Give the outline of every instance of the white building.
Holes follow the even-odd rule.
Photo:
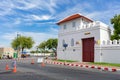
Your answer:
[[[109,27],[105,24],[99,21],[93,21],[90,19],[86,17],[79,14],[74,14],[62,20],[57,23],[60,27],[58,37],[58,42],[57,55],[58,59],[76,60],[82,62],[107,62],[120,63],[120,46],[120,42],[118,43],[116,43],[116,40],[112,42],[110,40],[110,35],[111,31]],[[116,45],[118,49],[117,53],[116,51],[117,56],[111,56],[114,55],[110,50],[114,48],[116,49],[115,47]],[[67,44],[68,45],[65,50],[65,44]],[[114,51],[113,49],[112,51]],[[117,61],[116,59],[117,57]],[[106,49],[107,48],[109,49]],[[114,59],[116,60],[113,60]]]

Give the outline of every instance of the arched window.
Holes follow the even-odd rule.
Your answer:
[[[71,46],[74,46],[74,39],[72,37],[71,42]]]

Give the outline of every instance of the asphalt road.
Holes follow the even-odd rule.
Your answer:
[[[101,71],[90,69],[78,68],[66,66],[58,65],[54,65],[46,64],[45,67],[41,67],[41,65],[36,63],[32,65],[31,63],[30,65],[30,61],[25,61],[27,62],[17,62],[17,73],[8,72],[4,73],[0,73],[0,80],[120,80],[120,74],[111,72],[107,72]],[[3,62],[2,64],[4,64]]]

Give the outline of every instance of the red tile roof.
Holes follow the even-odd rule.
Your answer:
[[[57,23],[58,25],[65,22],[75,19],[80,18],[82,18],[90,22],[94,22],[92,20],[86,17],[79,14],[76,14],[72,15],[62,20]]]

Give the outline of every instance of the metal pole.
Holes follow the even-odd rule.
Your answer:
[[[19,46],[17,46],[17,54],[15,55],[18,55],[18,50]],[[17,34],[17,44],[18,42],[18,32]]]
[[[20,44],[18,44],[17,49],[17,54],[19,57],[20,53],[19,55]],[[17,31],[17,41],[18,43],[18,38],[20,35],[20,33],[19,35]]]

